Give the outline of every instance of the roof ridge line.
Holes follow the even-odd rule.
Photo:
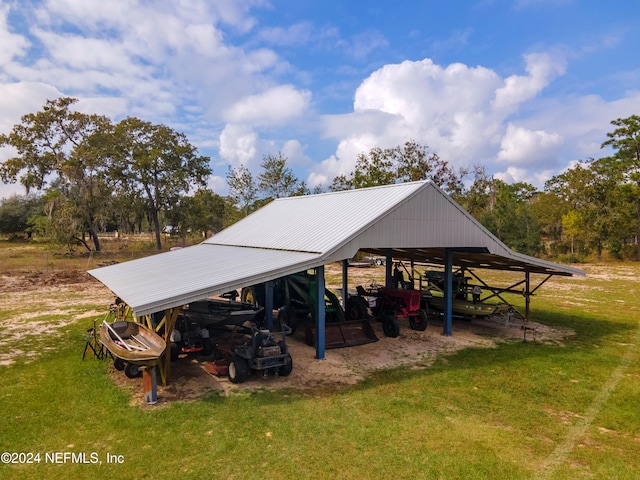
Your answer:
[[[258,250],[275,251],[288,252],[303,253],[321,255],[324,253],[322,252],[315,251],[297,250],[268,247],[263,247],[247,245],[232,244],[226,243],[203,242],[200,244],[208,245],[244,248]]]

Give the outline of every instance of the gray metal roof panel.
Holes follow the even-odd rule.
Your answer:
[[[322,263],[318,255],[305,253],[201,244],[185,248],[106,267],[90,270],[89,273],[108,287],[134,310],[135,315],[139,316],[183,305],[187,303],[235,289],[274,279],[284,275],[298,272]]]
[[[244,246],[295,251],[326,253],[352,238],[421,189],[430,182],[412,182],[409,183],[323,194],[278,199],[205,241],[209,244]]]

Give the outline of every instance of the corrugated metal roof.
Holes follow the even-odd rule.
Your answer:
[[[317,264],[319,255],[306,253],[201,244],[185,248],[106,267],[95,269],[88,272],[104,284],[115,294],[133,308],[135,315],[139,316],[179,306],[214,295],[299,272]]]
[[[420,261],[438,261],[446,248],[457,250],[456,257],[461,265],[518,270],[561,275],[583,275],[583,271],[513,252],[431,182],[414,182],[387,186],[275,200],[266,206],[199,245],[117,265],[89,271],[134,309],[137,316],[184,304],[233,289],[262,282],[332,262],[353,257],[358,250],[384,253],[390,250],[398,258],[409,258]]]
[[[313,252],[325,254],[346,240],[350,239],[426,186],[425,181],[322,194],[277,199],[242,220],[210,238],[204,242],[210,244],[245,246],[283,250]]]

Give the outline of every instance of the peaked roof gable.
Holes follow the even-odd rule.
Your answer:
[[[414,182],[307,196],[291,197],[276,200],[207,240],[203,243],[315,253],[323,255],[323,259],[328,262],[351,258],[359,249],[406,248],[460,248],[464,247],[485,248],[496,254],[505,254],[510,251],[505,245],[434,184],[429,181]]]
[[[432,183],[423,181],[322,194],[283,198],[275,200],[238,222],[205,241],[209,244],[226,245],[318,253],[325,254],[355,236],[392,210]]]

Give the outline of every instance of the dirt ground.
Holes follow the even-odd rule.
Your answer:
[[[371,322],[379,341],[353,347],[326,350],[325,360],[315,359],[315,348],[304,343],[304,335],[300,332],[286,339],[295,364],[292,373],[285,377],[251,375],[245,383],[238,385],[232,384],[226,377],[213,375],[207,372],[206,358],[184,358],[172,364],[171,385],[158,388],[159,402],[195,398],[209,390],[219,390],[221,394],[230,395],[245,389],[271,389],[288,388],[307,391],[335,389],[362,381],[368,375],[375,371],[404,365],[411,369],[427,368],[439,355],[446,355],[467,347],[494,348],[498,342],[507,340],[524,341],[522,328],[516,325],[507,327],[496,319],[478,320],[468,321],[454,321],[453,336],[442,336],[442,321],[435,321],[423,332],[411,330],[407,322],[401,322],[401,332],[398,338],[385,337],[380,322]],[[537,328],[535,341],[546,342],[560,342],[573,332],[561,332],[542,325],[531,323],[530,328]],[[114,379],[118,384],[128,388],[140,384],[119,374]],[[533,341],[534,331],[527,330],[527,341]]]
[[[162,386],[158,377],[158,402],[153,408],[175,401],[188,401],[212,392],[223,395],[232,395],[251,389],[271,389],[290,388],[303,391],[326,390],[336,389],[359,382],[375,371],[404,365],[411,369],[427,368],[438,356],[446,355],[467,347],[493,348],[501,341],[525,341],[531,341],[560,343],[566,338],[573,335],[572,331],[556,329],[530,321],[524,331],[521,322],[507,326],[504,317],[465,320],[454,319],[452,336],[444,336],[441,318],[435,318],[424,332],[411,330],[406,320],[400,322],[401,328],[399,338],[386,337],[379,322],[371,321],[379,341],[355,347],[326,350],[326,358],[322,360],[315,359],[315,349],[305,343],[303,328],[287,339],[294,366],[292,373],[286,377],[252,375],[244,384],[234,385],[226,377],[213,375],[207,371],[206,357],[182,358],[171,364],[170,385]],[[31,311],[15,315],[11,321],[0,324],[2,331],[0,347],[30,343],[21,341],[26,334],[36,337],[55,334],[61,327],[72,323],[85,321],[90,328],[93,319],[103,317],[113,296],[104,286],[82,271],[61,271],[46,273],[24,271],[0,274],[0,291],[4,292],[0,301],[0,309],[7,310],[26,304],[32,305]],[[111,366],[110,375],[115,384],[131,393],[131,404],[145,406],[142,379],[129,379]],[[37,358],[37,353],[16,348],[2,348],[9,353],[0,354],[0,365],[10,365],[18,355],[31,359]],[[38,321],[41,311],[67,313],[66,320],[57,322]],[[105,304],[104,311],[88,311],[83,305]],[[79,337],[78,346],[80,355],[85,340]],[[40,303],[43,310],[36,311]]]

